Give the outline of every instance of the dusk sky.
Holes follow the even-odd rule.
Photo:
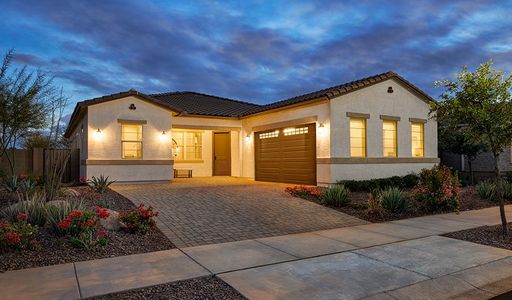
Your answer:
[[[396,71],[435,98],[442,92],[432,85],[435,80],[451,79],[463,64],[473,68],[492,58],[497,69],[512,71],[512,1],[316,1],[312,2],[290,1],[196,1],[57,1],[48,0],[30,1],[0,0],[0,50],[3,54],[12,47],[16,52],[15,62],[51,72],[73,102],[135,88],[144,93],[190,90],[259,103],[268,103],[390,70]]]

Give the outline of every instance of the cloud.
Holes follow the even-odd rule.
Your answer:
[[[432,2],[400,1],[393,2],[360,0],[340,3],[336,1],[247,3],[243,6],[235,2],[166,2],[144,3],[137,1],[49,1],[6,1],[4,7],[11,23],[8,28],[0,29],[0,38],[14,36],[14,32],[27,37],[17,57],[17,63],[49,68],[72,92],[75,100],[134,88],[148,93],[175,90],[193,90],[216,95],[262,103],[283,99],[389,70],[395,70],[433,96],[440,94],[432,85],[434,80],[449,78],[464,64],[473,67],[492,57],[498,68],[511,68],[512,50],[510,46],[512,21],[500,15],[512,9],[511,4],[492,1],[436,1]],[[17,14],[19,23],[12,21]]]

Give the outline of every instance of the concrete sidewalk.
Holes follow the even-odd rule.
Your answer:
[[[497,207],[475,211],[422,217],[385,223],[379,223],[297,234],[186,248],[15,271],[0,274],[0,287],[3,299],[77,299],[208,275],[217,275],[250,299],[301,298],[327,299],[331,298],[356,299],[371,297],[378,299],[442,299],[460,297],[478,299],[487,298],[512,289],[512,251],[505,250],[438,236],[444,233],[486,225],[499,223],[499,212]],[[507,206],[507,214],[512,215],[512,206]]]

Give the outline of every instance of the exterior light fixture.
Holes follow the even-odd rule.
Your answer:
[[[166,142],[167,140],[167,135],[166,131],[162,131],[162,134],[160,136],[160,141],[162,142]]]
[[[250,142],[251,136],[251,135],[249,132],[245,137],[245,141],[248,142]]]
[[[94,135],[97,140],[101,139],[102,135],[102,130],[101,132],[100,128],[96,128],[98,129],[94,132]]]
[[[324,123],[319,123],[318,129],[318,133],[321,135],[323,135],[325,133],[326,129]]]

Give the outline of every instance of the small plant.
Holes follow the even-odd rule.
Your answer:
[[[97,208],[96,213],[88,211],[72,210],[64,220],[60,221],[58,225],[62,231],[66,234],[69,240],[74,247],[90,250],[100,246],[106,245],[107,241],[106,236],[108,232],[100,229],[99,219],[101,218],[106,219],[109,215],[107,210],[106,214],[101,208]]]
[[[38,227],[27,223],[27,219],[30,217],[26,214],[19,214],[14,222],[10,223],[0,223],[0,252],[23,249],[32,248],[37,248],[37,243],[35,237],[38,231]]]
[[[412,195],[415,200],[422,204],[427,211],[442,211],[457,210],[460,205],[460,183],[457,176],[453,175],[448,167],[440,165],[432,168],[432,169],[423,169],[420,174],[420,179],[417,185],[412,191]]]
[[[321,196],[322,203],[336,207],[346,206],[350,201],[350,191],[343,185],[337,184],[329,187],[325,189]]]
[[[60,234],[64,234],[66,232],[60,228],[59,225],[60,222],[67,218],[71,211],[83,211],[87,208],[82,200],[68,200],[64,201],[60,201],[53,203],[48,203],[45,208],[48,223],[53,232]]]
[[[114,181],[110,181],[108,176],[101,175],[98,177],[93,176],[92,179],[89,183],[97,192],[102,194],[106,192],[109,186],[115,182],[115,179]]]
[[[46,210],[45,205],[45,198],[44,193],[37,193],[37,192],[25,199],[21,198],[20,197],[19,202],[10,205],[4,209],[3,214],[10,222],[15,222],[19,214],[25,214],[29,216],[27,220],[28,223],[33,225],[44,226],[46,222],[47,218]]]
[[[373,213],[379,212],[382,210],[381,199],[381,191],[378,189],[373,189],[368,195],[368,212]]]
[[[146,234],[151,228],[155,227],[156,223],[153,217],[158,216],[158,212],[154,212],[151,206],[145,208],[144,204],[141,203],[137,208],[134,208],[124,213],[120,213],[119,216],[120,221],[124,224],[126,230],[131,233],[135,233]]]
[[[480,182],[476,185],[476,189],[480,197],[480,198],[492,201],[496,201],[497,199],[497,192],[496,185],[493,181],[489,180],[485,180]],[[506,188],[504,184],[504,186],[504,191]]]
[[[306,196],[310,196],[318,198],[321,194],[321,190],[316,187],[300,186],[296,186],[292,187],[286,187],[285,191],[290,194],[297,197]]]
[[[386,189],[382,191],[380,197],[380,201],[382,208],[386,210],[391,212],[398,213],[403,212],[407,207],[407,193],[400,189],[395,187],[391,187]]]
[[[26,179],[19,180],[18,183],[17,193],[22,195],[22,197],[26,198],[30,198],[31,197],[36,193],[37,183],[36,181],[31,179],[32,178],[27,177]]]
[[[10,176],[8,176],[3,179],[2,181],[2,185],[3,187],[7,192],[14,193],[18,190],[19,185],[18,184],[18,177],[14,175]]]
[[[504,180],[503,185],[504,198],[509,200],[512,199],[512,183],[510,182],[505,181]]]
[[[114,201],[112,197],[108,195],[104,195],[100,197],[99,202],[99,206],[103,207],[104,208],[108,208],[108,209],[112,208]]]

